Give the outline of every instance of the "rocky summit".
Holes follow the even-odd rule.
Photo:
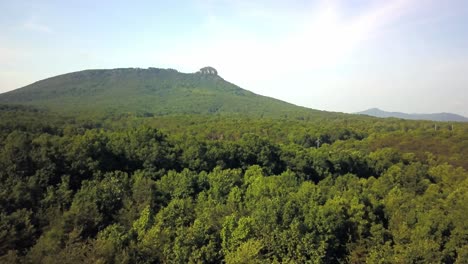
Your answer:
[[[198,73],[202,74],[211,75],[218,75],[218,73],[216,69],[212,67],[206,66],[208,67],[204,67],[200,69]]]

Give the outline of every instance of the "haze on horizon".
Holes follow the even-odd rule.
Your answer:
[[[0,6],[0,93],[15,89],[39,80],[68,72],[100,68],[143,67],[174,68],[183,72],[194,72],[206,65],[214,66],[223,78],[251,91],[311,108],[331,111],[354,112],[376,107],[389,111],[417,113],[451,112],[468,116],[468,15],[468,2],[461,0],[444,1],[428,0],[339,0],[295,1],[193,0],[173,2],[161,1],[85,1],[74,2],[52,1],[1,1]]]

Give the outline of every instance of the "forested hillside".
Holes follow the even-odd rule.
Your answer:
[[[128,113],[135,113],[141,116],[147,116],[177,114],[214,114],[221,115],[240,114],[253,117],[286,117],[334,115],[332,113],[314,110],[298,106],[275,99],[252,93],[224,80],[215,72],[182,73],[172,69],[165,69],[151,68],[147,69],[133,68],[104,70],[88,70],[61,75],[39,81],[27,86],[0,95],[0,103],[29,105],[68,114],[109,115]]]
[[[104,116],[68,115],[29,107],[5,105],[0,108],[0,263],[440,263],[465,263],[468,258],[468,172],[468,124],[439,123],[436,131],[432,122],[376,119],[367,117],[334,115],[317,117],[280,118],[206,115],[182,115],[143,117],[136,113]]]

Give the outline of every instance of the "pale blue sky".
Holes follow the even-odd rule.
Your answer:
[[[42,79],[64,73],[86,69],[128,67],[147,67],[174,68],[184,72],[194,72],[206,65],[214,66],[223,78],[251,91],[312,108],[332,111],[353,112],[375,107],[390,111],[417,112],[452,112],[468,116],[468,0],[327,0],[305,1],[192,0],[184,1],[46,1],[0,0],[0,92],[12,90]]]

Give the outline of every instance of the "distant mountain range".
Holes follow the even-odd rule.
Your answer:
[[[365,115],[382,118],[389,118],[389,117],[405,119],[414,120],[424,120],[439,121],[464,122],[468,122],[468,118],[456,114],[450,113],[444,113],[422,114],[412,114],[397,112],[389,112],[376,108],[369,109],[355,114]]]
[[[221,78],[213,67],[206,67],[195,73],[181,73],[174,69],[144,68],[127,68],[103,70],[87,70],[65,74],[39,81],[24,87],[0,95],[0,104],[28,105],[70,114],[79,113],[134,113],[146,115],[195,114],[240,114],[244,116],[287,117],[310,117],[345,116],[346,114],[334,113],[316,110],[298,106],[276,99],[259,95],[239,87]]]

